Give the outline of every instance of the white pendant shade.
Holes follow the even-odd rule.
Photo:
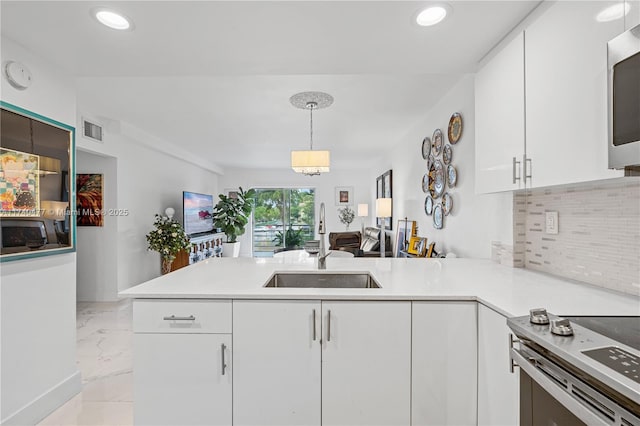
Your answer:
[[[330,170],[330,152],[326,150],[307,150],[303,151],[291,151],[291,167],[296,172],[308,175],[314,175],[331,171]]]
[[[376,217],[380,218],[384,218],[391,217],[392,203],[392,198],[377,198],[376,201]]]

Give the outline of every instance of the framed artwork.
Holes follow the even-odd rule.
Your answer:
[[[427,238],[418,237],[416,236],[412,236],[409,242],[409,246],[407,252],[411,254],[415,255],[419,257],[424,257],[426,253],[427,249]]]
[[[353,187],[335,187],[335,202],[336,206],[345,206],[353,204]]]
[[[411,237],[415,236],[417,232],[417,222],[405,219],[403,220],[398,220],[397,225],[396,231],[395,250],[395,257],[401,257],[401,251],[407,251],[409,245],[409,241]]]
[[[39,190],[39,156],[11,149],[0,148],[0,217],[40,217],[39,204],[40,199]]]
[[[76,195],[77,213],[77,226],[95,226],[99,227],[103,226],[103,174],[76,174],[76,179],[77,191]]]

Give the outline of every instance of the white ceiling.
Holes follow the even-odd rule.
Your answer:
[[[314,113],[314,147],[331,150],[333,168],[366,167],[399,140],[463,74],[475,72],[477,61],[537,5],[539,1],[449,1],[453,14],[436,27],[422,28],[413,23],[414,15],[430,2],[402,1],[257,1],[215,1],[63,2],[1,1],[1,33],[78,77],[79,112],[125,121],[224,167],[288,167],[290,149],[308,148],[309,113],[293,108],[287,101],[292,94],[308,90],[326,91],[336,98],[333,107]],[[121,33],[102,26],[89,16],[92,6],[111,6],[132,18],[136,30]]]

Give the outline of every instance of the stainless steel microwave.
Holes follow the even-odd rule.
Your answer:
[[[609,168],[619,169],[626,168],[636,169],[640,167],[640,24],[608,42],[608,107],[609,115],[608,162]]]

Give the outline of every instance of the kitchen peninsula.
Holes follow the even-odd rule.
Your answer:
[[[640,301],[636,298],[526,270],[505,267],[487,260],[459,259],[327,259],[327,271],[318,271],[314,259],[294,262],[286,259],[222,258],[203,262],[122,291],[121,296],[134,298],[134,358],[135,416],[137,424],[373,424],[517,424],[517,375],[509,372],[507,316],[526,315],[531,308],[543,307],[559,315],[639,315]],[[328,273],[368,272],[381,288],[264,288],[275,272]]]

